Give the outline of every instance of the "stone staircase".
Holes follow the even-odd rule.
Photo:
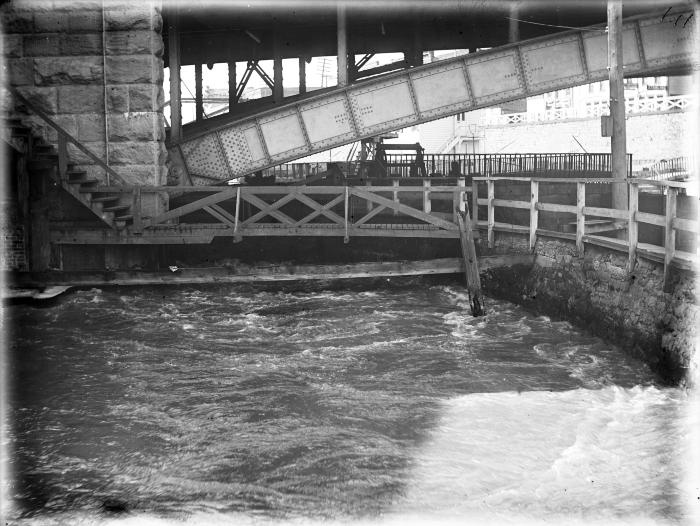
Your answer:
[[[11,118],[5,120],[5,141],[13,147],[26,155],[28,171],[42,173],[49,177],[62,188],[90,210],[94,215],[111,228],[122,229],[131,223],[133,219],[131,212],[131,193],[114,193],[102,191],[100,187],[101,181],[89,177],[86,171],[78,169],[75,165],[68,160],[65,178],[61,179],[59,165],[59,154],[56,147],[38,136],[18,118]]]

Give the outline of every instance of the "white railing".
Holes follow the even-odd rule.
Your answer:
[[[562,108],[552,109],[536,112],[525,112],[500,115],[494,114],[489,115],[482,121],[481,125],[504,125],[555,121],[559,120],[579,118],[596,118],[609,113],[609,100],[596,100],[575,108]],[[625,109],[627,114],[637,114],[678,111],[687,111],[696,104],[698,98],[694,95],[679,95],[673,96],[661,95],[649,97],[631,97],[625,99]]]

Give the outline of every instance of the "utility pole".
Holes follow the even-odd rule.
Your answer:
[[[611,149],[611,165],[613,179],[625,179],[632,174],[627,174],[626,132],[622,43],[622,5],[621,0],[608,0],[607,7],[608,43],[609,84],[610,98],[610,114],[612,122]],[[612,184],[612,208],[619,209],[628,209],[628,198],[627,183],[622,184]],[[626,235],[621,231],[621,236]]]

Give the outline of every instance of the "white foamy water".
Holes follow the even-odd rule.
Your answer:
[[[49,309],[13,308],[11,440],[13,470],[11,524],[353,524],[692,524],[697,522],[700,491],[695,478],[698,404],[683,390],[660,386],[647,368],[618,349],[563,322],[531,315],[509,303],[488,299],[488,316],[476,320],[469,315],[466,296],[459,287],[415,285],[370,291],[262,291],[249,287],[123,289],[78,291]]]

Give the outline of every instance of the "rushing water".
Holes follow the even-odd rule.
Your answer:
[[[645,366],[568,323],[535,316],[510,303],[489,299],[487,318],[471,318],[466,297],[460,285],[412,283],[372,290],[263,290],[250,287],[136,288],[76,291],[49,308],[15,306],[5,310],[10,326],[11,431],[8,438],[12,455],[11,522],[22,524],[174,524],[404,524],[408,523],[501,524],[689,524],[698,518],[698,489],[683,483],[694,457],[687,437],[697,423],[688,392],[659,386]]]

